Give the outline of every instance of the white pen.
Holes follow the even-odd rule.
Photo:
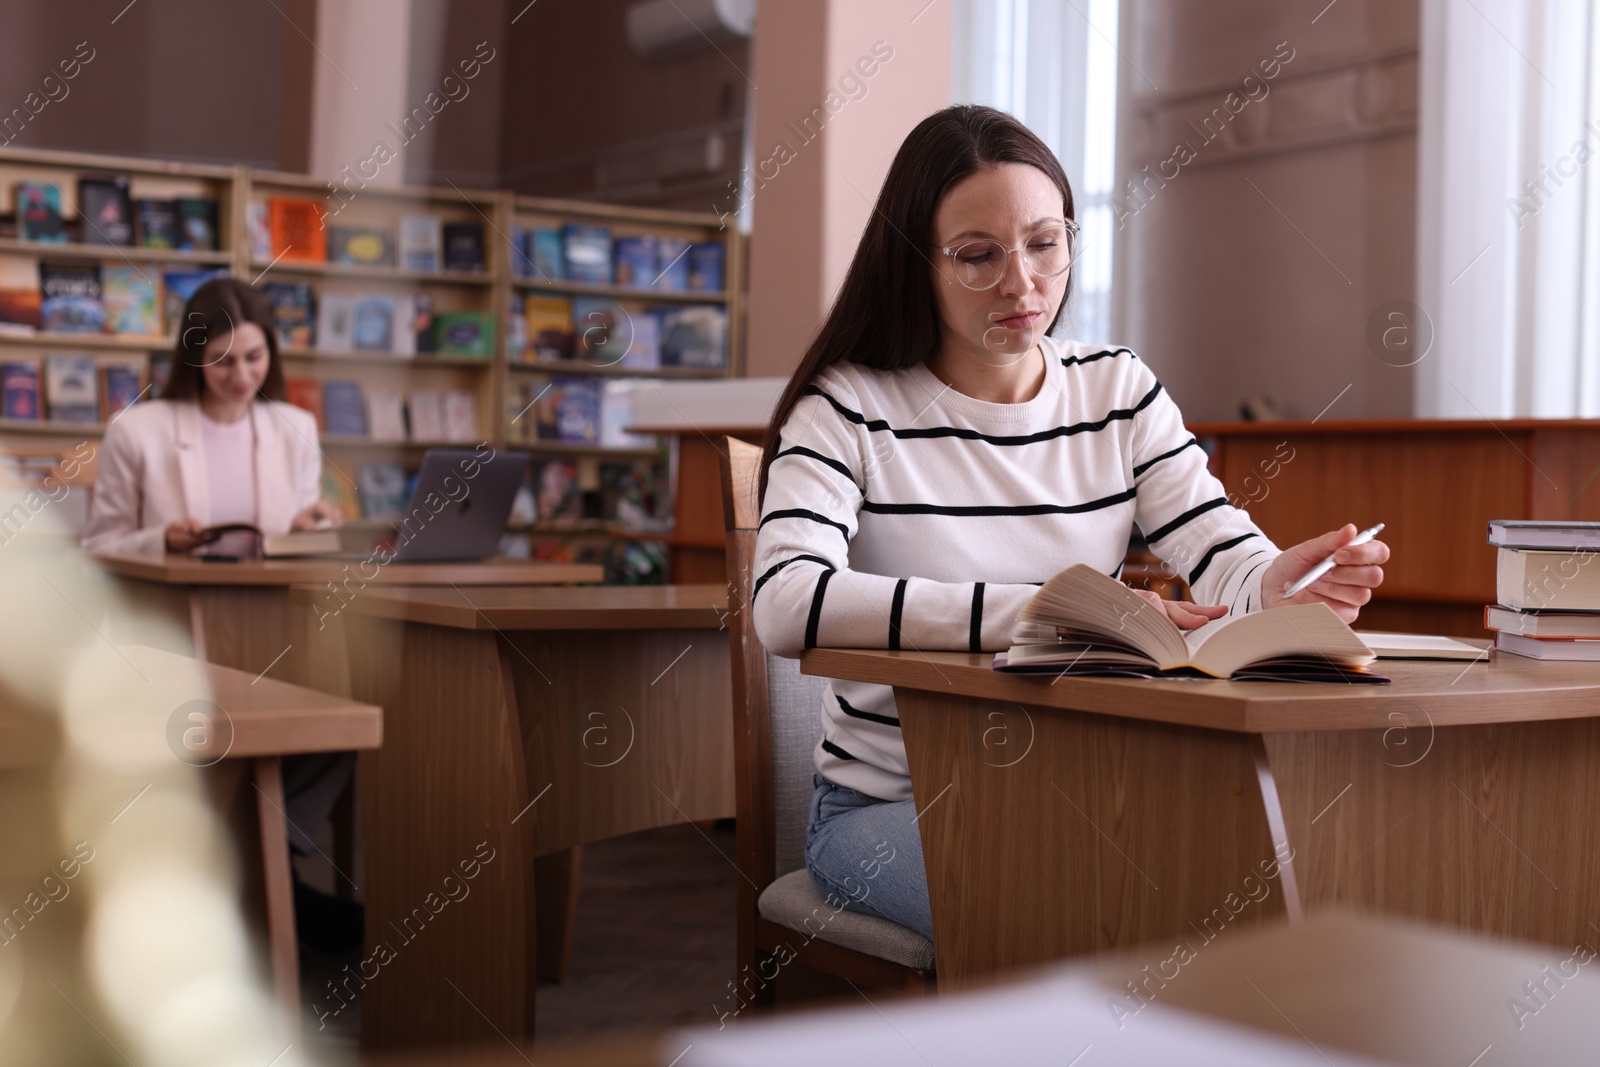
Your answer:
[[[1283,595],[1287,597],[1293,596],[1303,591],[1335,566],[1334,554],[1330,554],[1291,586]],[[1360,532],[1352,541],[1341,547],[1341,550],[1370,542],[1380,532],[1385,528],[1385,523],[1381,523]]]

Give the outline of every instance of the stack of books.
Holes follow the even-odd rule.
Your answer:
[[[1485,608],[1485,627],[1495,632],[1496,649],[1532,658],[1552,660],[1600,660],[1600,527],[1600,523],[1496,520],[1489,523],[1488,542],[1498,547],[1496,603]]]

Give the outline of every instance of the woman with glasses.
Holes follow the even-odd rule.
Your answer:
[[[791,657],[816,646],[991,652],[1008,648],[1018,613],[1044,580],[1079,562],[1119,576],[1133,526],[1192,589],[1197,603],[1171,601],[1139,591],[1182,628],[1289,602],[1324,602],[1349,623],[1382,580],[1388,548],[1380,541],[1345,548],[1358,531],[1351,525],[1281,551],[1226,496],[1174,402],[1145,364],[1126,348],[1084,344],[1051,336],[1066,304],[1077,237],[1071,188],[1054,154],[1019,121],[993,108],[955,105],[922,120],[897,152],[838,297],[777,404],[765,444],[752,605],[756,630],[770,652]],[[933,937],[907,762],[891,687],[831,679],[825,692],[806,854],[812,881],[836,905],[881,916]],[[1286,599],[1287,586],[1332,552],[1338,565],[1304,591]]]

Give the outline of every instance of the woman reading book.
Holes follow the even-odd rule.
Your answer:
[[[928,117],[911,132],[894,158],[841,290],[776,406],[765,446],[752,596],[753,624],[769,651],[791,658],[815,646],[996,652],[1009,647],[1019,613],[1045,580],[1077,563],[1117,577],[1134,528],[1194,593],[1196,604],[1140,593],[1182,629],[1286,603],[1325,603],[1348,624],[1381,581],[1389,549],[1379,540],[1346,548],[1358,531],[1351,525],[1281,551],[1227,497],[1174,403],[1148,367],[1127,349],[1053,338],[1069,290],[1077,232],[1071,188],[1054,153],[1016,119],[992,108],[956,105]],[[832,680],[825,692],[806,854],[812,880],[824,896],[933,936],[907,762],[891,687]],[[1331,552],[1338,565],[1293,599],[1283,596],[1289,585]]]
[[[136,403],[109,423],[102,444],[90,517],[83,538],[84,547],[93,552],[186,552],[206,542],[205,528],[245,522],[270,535],[340,523],[340,513],[321,494],[321,460],[315,419],[310,413],[283,402],[284,382],[271,312],[263,294],[238,279],[218,278],[204,284],[189,300],[180,322],[170,378],[163,399]]]
[[[315,417],[282,401],[284,382],[271,310],[261,292],[234,278],[208,281],[189,299],[180,322],[170,379],[163,399],[137,402],[109,423],[102,442],[89,520],[82,543],[90,552],[186,552],[206,542],[205,528],[245,522],[270,535],[340,523],[340,512],[321,496],[321,461]],[[353,753],[331,753],[284,758],[283,764],[292,849],[306,855],[352,774]],[[332,950],[361,944],[361,906],[321,894],[296,882],[296,921],[307,944]]]

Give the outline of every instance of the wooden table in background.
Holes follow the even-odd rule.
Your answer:
[[[599,565],[518,561],[368,564],[360,560],[302,558],[213,563],[187,556],[107,555],[93,557],[105,570],[121,579],[138,609],[155,612],[174,622],[186,645],[175,650],[215,663],[256,674],[270,670],[270,676],[331,692],[347,692],[339,643],[316,639],[322,631],[318,622],[376,588],[394,585],[465,587],[598,583],[604,572]],[[287,588],[297,584],[315,584],[323,593],[291,609]]]
[[[1487,523],[1493,519],[1600,520],[1600,420],[1513,419],[1504,421],[1419,419],[1393,420],[1196,424],[1189,429],[1212,450],[1212,468],[1229,492],[1276,543],[1286,547],[1351,522],[1360,527],[1386,522],[1382,538],[1393,550],[1385,582],[1362,612],[1362,628],[1483,636],[1482,607],[1495,602],[1495,549],[1486,543]]]
[[[386,709],[385,745],[361,755],[360,780],[366,835],[368,957],[387,945],[392,954],[362,991],[362,1045],[371,1048],[532,1034],[540,931],[534,909],[535,860],[596,840],[656,826],[730,816],[734,813],[732,712],[723,584],[697,586],[561,588],[482,588],[462,594],[450,588],[386,588],[366,590],[337,618],[347,645],[353,695]],[[571,877],[540,864],[539,885],[571,901]],[[430,914],[453,885],[470,893]],[[570,904],[538,912],[555,923]],[[478,865],[473,881],[463,879],[462,863]],[[317,594],[315,588],[296,588],[296,602]]]
[[[1496,654],[1483,663],[1384,661],[1388,686],[1005,676],[991,672],[989,655],[818,649],[804,655],[805,673],[893,685],[909,759],[928,876],[941,991],[969,986],[986,975],[1054,958],[1133,945],[1331,904],[1399,915],[1567,947],[1589,937],[1600,888],[1600,664],[1544,662]],[[1259,901],[1248,901],[1274,854],[1293,857]]]

